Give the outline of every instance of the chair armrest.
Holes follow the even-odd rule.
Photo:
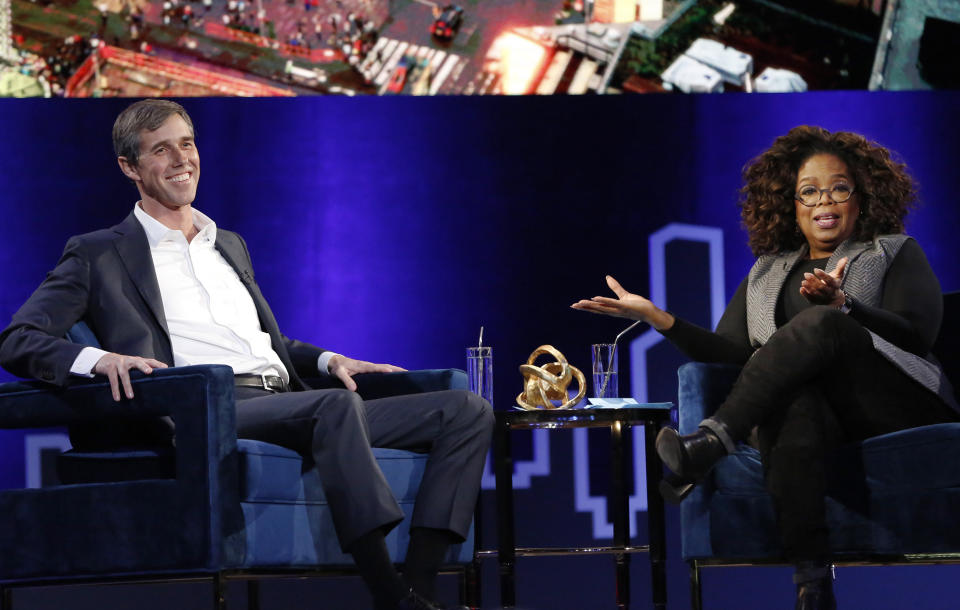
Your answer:
[[[711,415],[720,405],[726,397],[739,374],[741,367],[736,365],[692,362],[682,365],[678,370],[679,385],[678,393],[679,427],[681,434],[688,434],[694,432],[702,420]]]
[[[229,388],[231,409],[225,411],[232,423],[232,405],[233,373],[229,367],[220,365],[199,365],[195,366],[157,369],[149,376],[136,371],[130,371],[135,395],[131,400],[113,401],[109,383],[101,379],[78,379],[66,387],[55,387],[36,381],[23,381],[0,384],[0,429],[64,426],[83,421],[108,417],[153,416],[171,415],[175,417],[180,425],[189,425],[196,417],[199,407],[202,412],[206,403],[215,404],[209,399],[218,398]]]
[[[0,385],[0,429],[58,426],[116,416],[171,416],[176,424],[176,480],[153,480],[52,487],[37,495],[33,490],[11,490],[0,494],[0,501],[18,505],[22,515],[48,515],[50,502],[46,498],[60,498],[59,518],[40,528],[25,528],[36,533],[35,547],[50,550],[75,536],[77,531],[88,532],[90,522],[101,524],[83,545],[60,550],[57,566],[12,555],[8,565],[0,558],[0,575],[105,573],[129,568],[129,557],[139,557],[135,563],[143,570],[173,566],[210,569],[224,565],[237,565],[243,557],[242,517],[239,501],[233,371],[226,365],[200,365],[155,370],[151,375],[133,374],[134,399],[113,402],[109,384],[101,380],[81,380],[63,389],[34,382],[17,382]],[[110,552],[95,552],[85,548],[110,548]],[[14,543],[0,534],[0,549],[4,542]]]
[[[455,389],[467,389],[467,380],[466,373],[459,369],[425,369],[391,373],[370,373],[358,374],[354,378],[358,386],[358,393],[366,400],[401,395]],[[305,383],[316,389],[335,388],[343,388],[342,383],[336,377],[326,376],[304,379]]]

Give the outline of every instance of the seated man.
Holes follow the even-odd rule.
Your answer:
[[[193,208],[200,168],[192,121],[180,104],[153,99],[134,103],[117,116],[112,137],[121,171],[135,184],[141,195],[132,212],[119,225],[70,239],[58,264],[0,334],[0,363],[12,373],[63,386],[72,375],[108,377],[115,401],[133,398],[130,369],[149,374],[156,368],[207,363],[231,365],[236,375],[236,418],[238,436],[278,444],[299,451],[318,471],[328,499],[341,547],[351,554],[379,609],[433,609],[434,580],[450,543],[464,540],[470,526],[493,422],[490,404],[469,392],[448,391],[364,401],[355,393],[353,374],[398,371],[399,367],[356,360],[283,336],[256,282],[246,244],[238,234],[217,228],[211,219]],[[391,563],[383,537],[403,516],[371,452],[372,447],[428,448],[430,452],[413,515],[403,582]],[[113,445],[171,444],[173,424],[168,420],[134,425],[127,421],[70,430],[75,448],[90,449]],[[61,338],[79,320],[85,321],[99,338],[103,350],[74,344]],[[319,373],[336,376],[347,389],[312,390],[300,378]]]

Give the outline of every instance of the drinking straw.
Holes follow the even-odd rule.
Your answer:
[[[637,320],[631,324],[617,335],[613,343],[606,369],[603,373],[603,382],[600,390],[597,396],[602,397],[605,393],[606,388],[612,374],[612,368],[616,353],[617,345],[622,336],[642,322],[642,320]]]
[[[483,388],[484,360],[482,356],[482,344],[484,327],[481,326],[479,335],[477,352],[478,360],[477,389],[477,394],[483,397]]]

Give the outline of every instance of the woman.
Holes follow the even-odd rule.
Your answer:
[[[665,490],[666,499],[681,500],[717,461],[756,431],[768,489],[774,499],[785,556],[796,564],[797,609],[834,608],[825,512],[825,454],[833,446],[903,429],[960,419],[950,390],[936,365],[927,359],[943,315],[940,285],[917,242],[903,234],[903,221],[914,198],[914,188],[905,166],[892,160],[889,151],[855,134],[801,125],[780,138],[746,167],[740,205],[751,248],[758,257],[748,276],[741,283],[714,332],[704,330],[665,312],[643,297],[627,292],[611,276],[606,279],[617,298],[596,297],[573,304],[574,309],[647,321],[695,361],[737,363],[745,367],[724,403],[692,434],[684,436],[665,428],[657,438],[657,453],[676,476]]]

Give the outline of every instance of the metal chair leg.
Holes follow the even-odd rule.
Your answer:
[[[472,562],[467,566],[463,575],[465,588],[465,597],[461,599],[461,603],[471,608],[481,608],[481,562],[478,552],[481,548],[483,531],[482,524],[483,519],[482,510],[482,491],[478,495],[475,506],[473,526],[474,532],[474,544]]]
[[[474,561],[466,566],[461,576],[463,590],[460,603],[474,609],[481,607],[481,577],[479,561],[475,558]]]
[[[213,576],[213,610],[226,610],[226,579],[222,573],[218,572]]]
[[[701,569],[696,560],[692,560],[689,565],[690,575],[691,610],[702,610],[702,584],[700,578],[700,573]]]
[[[249,579],[247,582],[247,604],[248,610],[260,610],[260,584],[259,580],[253,579]]]

